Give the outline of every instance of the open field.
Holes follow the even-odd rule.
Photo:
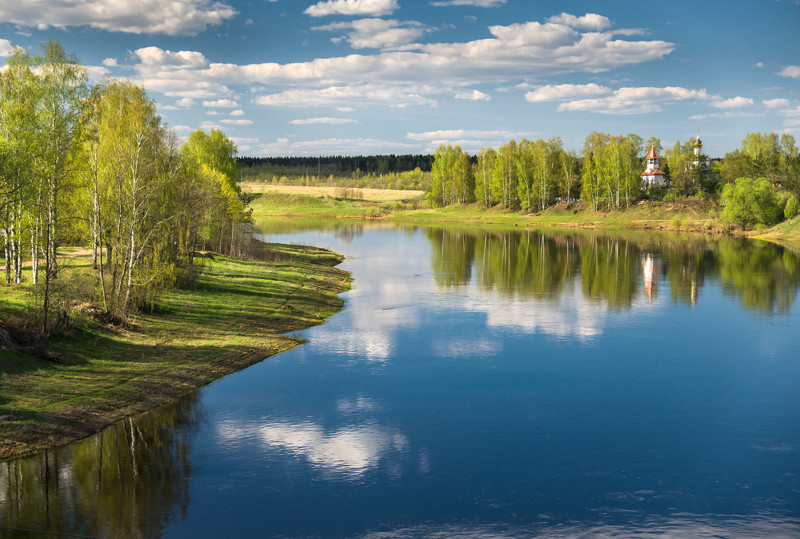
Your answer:
[[[46,359],[18,351],[0,350],[0,459],[16,456],[59,445],[90,435],[115,421],[166,402],[221,377],[301,344],[300,340],[280,334],[317,324],[340,309],[343,301],[335,295],[349,288],[349,275],[334,267],[343,257],[329,251],[300,246],[269,245],[269,261],[243,261],[220,256],[203,259],[203,269],[193,287],[167,292],[158,303],[157,312],[140,314],[124,327],[105,325],[84,311],[74,313],[75,327],[65,335],[52,338],[48,345]],[[0,318],[9,325],[22,325],[30,312],[30,295],[24,286],[3,289]],[[87,256],[71,257],[69,271],[63,279],[70,282],[91,271]]]
[[[347,197],[352,199],[354,195],[361,195],[360,200],[372,202],[393,202],[423,197],[426,192],[414,190],[398,190],[365,188],[361,189],[321,186],[294,186],[274,185],[256,182],[241,182],[242,191],[249,193],[270,193],[293,194],[317,197],[342,198],[346,191],[351,196]]]

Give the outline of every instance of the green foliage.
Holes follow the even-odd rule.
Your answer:
[[[23,260],[30,260],[29,283],[40,308],[34,318],[41,321],[40,332],[46,335],[68,320],[74,303],[98,303],[111,318],[124,319],[131,311],[154,303],[158,293],[175,285],[179,275],[191,274],[180,267],[192,263],[195,246],[205,244],[227,253],[241,252],[250,237],[249,215],[239,191],[235,145],[219,131],[192,133],[182,155],[177,152],[174,136],[162,124],[155,105],[142,88],[122,79],[89,88],[86,69],[55,41],[43,43],[40,54],[34,56],[21,48],[12,49],[6,68],[0,72],[0,232],[5,238],[4,250],[6,283],[25,283]],[[59,276],[63,244],[89,244],[92,255],[93,286],[77,285]]]
[[[784,208],[784,216],[786,220],[791,219],[795,217],[798,213],[798,203],[796,198],[794,195],[789,198]]]
[[[724,206],[721,218],[729,223],[748,228],[758,225],[772,226],[780,221],[781,213],[777,195],[769,182],[763,178],[755,180],[748,178],[739,178],[732,184],[725,185],[721,195],[721,201]]]
[[[426,198],[433,207],[442,207],[457,203],[467,203],[475,201],[475,180],[471,158],[467,152],[462,152],[459,146],[441,145],[436,152],[431,173],[431,184]]]

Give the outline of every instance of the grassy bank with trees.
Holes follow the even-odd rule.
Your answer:
[[[156,105],[143,89],[125,80],[108,80],[92,87],[81,63],[53,41],[43,44],[39,55],[15,47],[0,74],[0,229],[3,278],[0,282],[0,458],[23,454],[83,437],[118,419],[168,401],[189,390],[299,344],[278,334],[316,324],[342,306],[335,294],[349,287],[348,275],[332,267],[342,258],[327,251],[266,245],[255,238],[248,195],[240,191],[236,145],[219,130],[192,132],[182,146],[157,115]]]
[[[661,167],[669,173],[667,185],[644,186],[641,176],[644,167],[643,154],[652,147],[661,156],[662,142],[656,137],[646,140],[635,134],[614,136],[593,131],[587,138],[581,155],[564,149],[560,139],[511,141],[498,149],[486,148],[473,157],[456,146],[440,146],[434,157],[429,188],[423,198],[408,191],[408,196],[389,199],[373,192],[368,198],[334,192],[309,194],[312,187],[285,187],[279,197],[261,183],[246,182],[250,190],[264,194],[253,202],[256,214],[398,220],[408,222],[466,222],[484,225],[656,229],[762,236],[791,243],[798,232],[791,224],[798,211],[800,192],[800,158],[794,138],[790,134],[748,133],[739,148],[714,161],[700,152],[699,136],[664,150]],[[784,220],[788,221],[775,232],[769,230]],[[325,184],[310,182],[318,188]]]
[[[130,316],[124,324],[110,324],[96,306],[86,303],[73,310],[70,329],[50,338],[45,347],[35,336],[14,330],[16,341],[12,347],[0,350],[0,458],[13,457],[70,442],[91,434],[117,420],[170,401],[191,390],[300,344],[301,340],[280,334],[318,324],[341,308],[342,300],[335,295],[349,288],[349,274],[334,267],[343,257],[329,251],[303,246],[265,245],[262,255],[250,261],[210,254],[198,259],[198,274],[192,285],[165,291],[152,309]],[[0,336],[23,326],[35,307],[23,286],[4,290],[4,301],[0,303]],[[61,258],[64,269],[60,279],[76,288],[88,283],[92,270],[90,253]]]

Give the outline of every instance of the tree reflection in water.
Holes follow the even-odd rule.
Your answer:
[[[146,414],[121,421],[93,436],[75,444],[28,458],[0,463],[0,534],[9,533],[17,537],[29,530],[108,537],[158,537],[175,514],[185,514],[189,503],[188,481],[192,473],[188,432],[202,419],[195,392],[173,404],[156,409]]]
[[[427,228],[424,233],[431,244],[431,263],[436,285],[441,288],[467,286],[474,276],[478,288],[515,298],[558,301],[569,288],[568,284],[579,277],[583,296],[588,301],[602,304],[614,311],[628,310],[641,296],[652,302],[658,297],[660,288],[666,285],[673,303],[695,306],[707,281],[719,283],[725,295],[736,298],[744,309],[767,315],[788,313],[795,300],[800,282],[800,262],[798,254],[768,242],[723,237],[639,232],[606,234],[596,232],[502,231]]]

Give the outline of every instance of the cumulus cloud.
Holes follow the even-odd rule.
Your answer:
[[[399,8],[398,0],[330,0],[326,1],[321,1],[307,8],[304,13],[313,17],[321,17],[331,15],[370,16],[382,16],[389,15]]]
[[[322,124],[337,125],[357,123],[357,121],[353,119],[343,118],[320,117],[316,118],[297,119],[293,120],[290,123],[294,125],[307,125]]]
[[[194,100],[190,98],[186,97],[188,98],[182,98],[178,100],[175,102],[176,106],[181,107],[189,107],[193,105],[194,105]]]
[[[800,78],[800,66],[787,66],[777,74],[781,76],[785,77],[796,78],[794,79]]]
[[[663,111],[662,105],[690,100],[706,101],[712,97],[708,95],[705,89],[696,90],[679,87],[667,87],[663,88],[651,87],[625,87],[614,91],[612,95],[604,97],[586,99],[561,103],[558,108],[559,111],[583,111],[608,114],[639,114],[655,112]]]
[[[597,73],[620,67],[659,59],[673,51],[675,45],[667,42],[642,40],[632,41],[616,36],[611,32],[582,32],[569,24],[589,25],[594,19],[588,15],[565,22],[536,22],[488,27],[489,37],[466,42],[418,44],[406,45],[403,50],[385,51],[374,54],[353,54],[289,64],[267,63],[242,65],[211,62],[199,52],[185,51],[175,52],[152,47],[135,50],[132,55],[138,82],[150,90],[162,92],[169,96],[202,99],[228,98],[232,93],[230,85],[288,86],[284,91],[258,98],[262,104],[278,106],[354,106],[348,99],[355,95],[355,103],[377,103],[399,106],[436,104],[432,94],[455,94],[457,89],[483,84],[505,84],[515,80],[575,73]],[[385,45],[391,41],[384,35],[374,45]],[[406,90],[416,82],[420,89]]]
[[[237,12],[234,8],[221,2],[213,2],[209,0],[172,0],[166,3],[161,0],[142,0],[130,1],[108,0],[26,0],[22,2],[3,2],[0,6],[0,18],[3,22],[45,30],[51,27],[62,28],[77,26],[86,26],[107,31],[139,34],[144,33],[174,35],[195,35],[211,26],[219,25],[235,16]]]
[[[421,23],[414,21],[407,21],[387,20],[375,18],[371,18],[347,22],[338,23],[312,28],[316,30],[328,31],[349,30],[347,36],[343,38],[339,37],[331,39],[335,42],[346,41],[355,49],[373,48],[380,49],[395,48],[411,43],[424,34],[427,30]]]
[[[787,99],[777,98],[776,99],[764,100],[762,102],[763,105],[768,108],[781,108],[790,106],[791,102]]]
[[[102,62],[103,65],[107,67],[117,67],[118,63],[116,59],[112,58],[105,58]]]
[[[530,102],[540,102],[564,100],[579,97],[588,97],[611,94],[612,90],[610,88],[591,83],[584,85],[567,84],[555,85],[547,85],[526,93],[525,99]]]
[[[487,94],[478,90],[474,90],[471,92],[457,93],[455,96],[456,99],[476,101],[490,101],[492,97]]]
[[[219,122],[225,125],[232,125],[237,126],[250,125],[254,124],[254,120],[244,119],[224,119]]]
[[[231,111],[230,115],[233,116],[244,116],[245,114],[244,110],[240,109],[232,111]]]
[[[721,100],[714,101],[711,105],[715,108],[722,109],[732,109],[741,108],[745,107],[752,106],[754,102],[753,99],[737,96],[729,99]]]
[[[435,1],[430,3],[430,5],[439,7],[454,6],[471,6],[488,8],[493,7],[499,7],[505,4],[507,0],[444,0],[440,1]]]
[[[421,96],[417,87],[400,87],[391,85],[364,84],[349,86],[335,86],[319,89],[296,89],[259,97],[255,99],[255,103],[268,106],[299,107],[322,107],[333,106],[342,102],[361,105],[387,105],[398,108],[402,108],[414,105],[437,106],[437,101]]]
[[[607,17],[592,13],[579,17],[565,13],[549,18],[548,22],[566,25],[566,26],[596,31],[603,31],[611,26],[610,20]]]
[[[219,100],[207,101],[203,101],[203,106],[206,107],[235,108],[239,106],[237,102],[229,99],[217,99]]]
[[[13,48],[10,41],[4,39],[0,39],[0,57],[4,57],[8,56],[12,49]]]

